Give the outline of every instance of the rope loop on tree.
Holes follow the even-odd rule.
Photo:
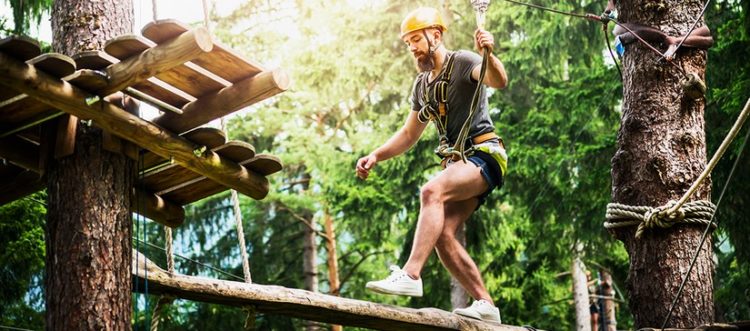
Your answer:
[[[716,207],[712,202],[704,200],[699,200],[687,203],[672,212],[673,207],[677,205],[677,201],[670,201],[666,204],[658,207],[638,206],[634,206],[616,203],[611,203],[607,205],[605,228],[612,229],[637,225],[636,238],[640,238],[646,229],[661,228],[668,228],[680,223],[693,224],[711,225],[714,229],[717,225],[711,221],[713,215],[715,211]]]

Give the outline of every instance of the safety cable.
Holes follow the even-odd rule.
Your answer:
[[[618,21],[613,16],[607,15],[597,15],[589,13],[585,14],[571,12],[567,12],[543,6],[514,0],[502,0],[504,1],[519,5],[542,10],[573,17],[581,18],[593,21],[597,21],[603,23],[606,27],[607,22],[611,21],[615,24],[621,27],[632,34],[639,42],[660,56],[660,58],[664,58],[664,54],[642,38],[636,33],[626,26]],[[667,61],[674,66],[685,76],[687,75],[684,69],[672,61]]]
[[[694,22],[689,30],[678,44],[672,54],[676,54],[676,53],[685,41],[690,35],[696,27],[701,18],[704,14],[711,0],[707,0],[699,15],[695,18]]]
[[[606,44],[610,55],[622,81],[623,77],[622,73],[617,57],[615,57],[614,53],[610,45],[610,42],[606,27],[608,25],[604,25],[603,27]]]
[[[665,331],[664,330],[671,317],[677,302],[683,292],[684,287],[695,264],[698,256],[707,238],[707,235],[713,223],[713,220],[720,205],[737,167],[742,156],[749,138],[750,138],[750,129],[748,129],[746,134],[740,147],[739,153],[734,163],[726,180],[716,204],[716,208],[714,211],[708,224],[704,230],[699,244],[694,253],[690,264],[684,278],[681,283],[676,296],[673,301],[661,327],[661,331]],[[749,98],[744,110],[747,110],[750,105],[750,100]]]
[[[187,257],[177,253],[173,253],[173,255],[195,264],[209,269],[222,274],[226,276],[234,278],[244,282],[244,278],[212,266],[193,259]],[[165,248],[152,244],[148,242],[145,242],[137,238],[134,238],[135,240],[140,242],[147,246],[164,251],[165,251]]]

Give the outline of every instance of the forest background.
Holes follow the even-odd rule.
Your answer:
[[[380,164],[366,182],[354,177],[354,162],[381,144],[402,125],[409,110],[408,97],[415,72],[412,58],[398,36],[398,24],[405,13],[419,4],[409,1],[246,1],[227,13],[210,9],[211,32],[221,41],[251,59],[283,68],[295,82],[290,90],[228,119],[228,137],[249,142],[260,152],[278,155],[286,168],[271,178],[272,192],[262,202],[241,196],[240,201],[253,282],[305,289],[304,250],[314,251],[313,285],[322,293],[330,292],[324,225],[327,219],[335,225],[340,296],[412,307],[451,308],[450,277],[434,255],[423,272],[426,297],[411,299],[383,296],[364,291],[366,281],[386,276],[388,264],[402,265],[408,255],[419,205],[419,187],[440,169],[432,151],[436,144],[435,129],[428,129],[420,142],[405,155]],[[484,276],[487,287],[501,309],[504,323],[553,330],[573,330],[575,320],[569,271],[574,258],[579,255],[595,279],[599,270],[608,270],[614,277],[619,299],[626,298],[627,252],[603,227],[605,207],[610,199],[610,172],[619,124],[622,83],[606,45],[602,24],[494,1],[488,14],[488,27],[497,41],[495,53],[504,63],[511,82],[505,90],[490,91],[490,114],[507,145],[510,161],[505,187],[494,192],[466,225],[466,244]],[[37,330],[44,329],[43,289],[45,196],[42,192],[0,208],[0,325]],[[713,1],[704,16],[717,43],[708,51],[706,125],[709,155],[714,153],[750,93],[750,1]],[[750,320],[750,216],[747,212],[750,157],[744,155],[715,216],[720,227],[714,232],[716,317],[720,321]],[[186,223],[175,231],[175,252],[185,258],[176,259],[177,272],[233,280],[243,277],[230,193],[226,192],[188,206]],[[240,329],[246,314],[236,308],[178,300],[164,314],[161,330]],[[468,1],[420,2],[443,9],[448,20],[447,46],[452,49],[473,49],[474,15]],[[52,1],[2,0],[14,10],[0,13],[0,34],[29,33],[50,6]],[[164,235],[160,225],[134,217],[134,246],[164,267]],[[739,141],[730,150],[713,173],[714,203],[724,187],[732,165],[741,154]],[[542,0],[534,2],[569,12],[602,13],[605,1],[562,2]],[[304,321],[261,313],[256,322],[258,329],[302,329]],[[156,297],[134,295],[134,328],[146,328]],[[618,330],[633,327],[626,300],[618,303]],[[160,18],[169,18],[169,8],[161,8]],[[313,242],[303,240],[307,232],[315,235]],[[202,10],[200,3],[190,4],[197,13]]]

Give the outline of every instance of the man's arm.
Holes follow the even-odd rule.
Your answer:
[[[358,160],[356,167],[357,174],[360,178],[365,179],[369,176],[369,171],[374,167],[377,162],[383,161],[401,154],[407,150],[416,143],[427,125],[418,121],[416,111],[411,111],[405,123],[400,130],[395,133],[392,137],[381,146],[368,155]]]
[[[483,55],[484,49],[485,46],[489,48],[490,53],[487,68],[484,79],[484,84],[490,87],[501,89],[507,86],[507,75],[502,63],[492,52],[494,44],[494,37],[487,31],[478,29],[475,34],[475,45],[480,55]],[[479,79],[481,72],[481,65],[477,65],[472,71],[472,77],[475,81]]]

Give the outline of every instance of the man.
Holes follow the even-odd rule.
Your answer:
[[[490,53],[485,77],[482,83],[475,116],[471,119],[467,139],[462,143],[467,150],[465,156],[468,162],[462,160],[456,141],[470,111],[472,100],[481,72],[482,57],[471,51],[448,51],[442,43],[443,35],[447,30],[438,11],[432,8],[419,8],[407,15],[401,25],[401,38],[409,48],[420,72],[415,81],[412,94],[412,108],[402,128],[380,147],[357,162],[356,174],[366,180],[370,171],[377,163],[402,154],[418,140],[430,120],[434,122],[440,136],[440,145],[436,151],[443,158],[444,169],[421,188],[421,206],[413,245],[409,259],[402,269],[396,266],[391,266],[391,275],[384,280],[368,282],[367,288],[380,293],[415,296],[422,296],[421,270],[434,247],[443,264],[475,300],[469,308],[456,309],[454,313],[473,318],[500,322],[500,314],[484,285],[477,266],[455,236],[456,231],[494,188],[502,185],[507,159],[501,140],[494,133],[494,127],[488,113],[488,102],[484,85],[503,89],[507,84],[507,78],[503,65],[498,58],[491,54],[494,38],[488,31],[480,30],[475,31],[475,46],[481,55],[487,47]]]

